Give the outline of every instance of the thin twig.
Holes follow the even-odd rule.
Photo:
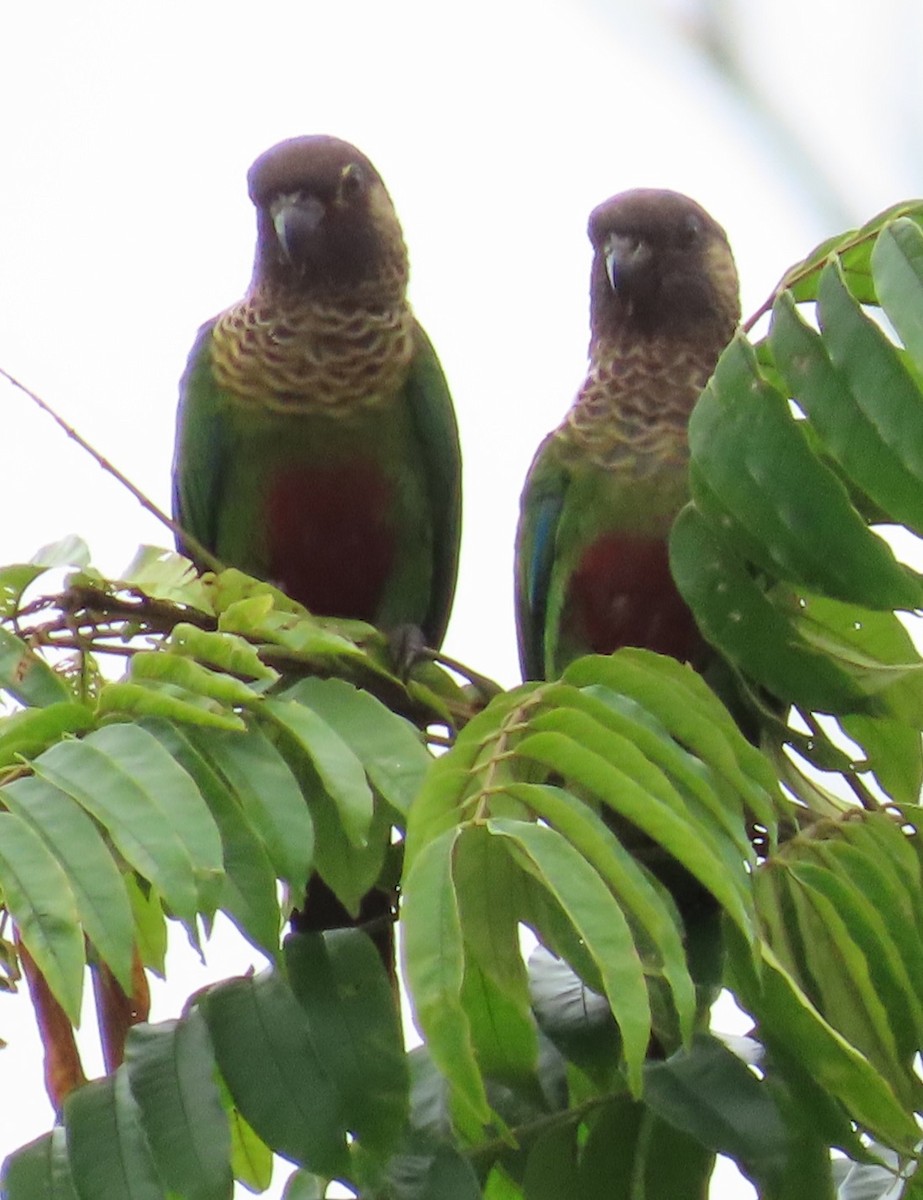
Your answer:
[[[152,501],[116,467],[92,446],[46,402],[33,391],[0,366],[0,375],[26,396],[45,413],[103,469],[110,474],[133,495],[136,500],[178,538],[197,561],[212,571],[220,572],[225,566],[204,546],[171,518]]]

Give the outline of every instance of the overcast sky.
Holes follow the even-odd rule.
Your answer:
[[[159,3],[58,3],[0,6],[0,365],[30,384],[160,505],[168,505],[176,384],[198,324],[240,296],[250,276],[254,222],[244,177],[254,156],[283,137],[324,131],[357,143],[379,168],[398,208],[411,256],[411,298],[442,359],[456,401],[465,461],[465,519],[460,584],[445,649],[507,685],[517,681],[511,598],[511,550],[521,481],[539,439],[561,419],[583,375],[587,339],[588,213],[601,199],[632,186],[665,186],[692,194],[727,228],[739,264],[745,313],[756,307],[788,264],[826,236],[922,189],[919,70],[921,23],[912,0],[775,0],[775,4],[628,0],[468,0],[454,9],[433,2]],[[169,545],[169,535],[20,395],[3,385],[3,563],[26,559],[41,545],[73,531],[87,538],[102,569],[119,571],[141,541]],[[0,997],[0,1034],[11,1046],[0,1054],[0,1156],[48,1128],[37,1049],[20,1000]],[[720,11],[756,87],[756,105],[700,57],[701,14]],[[171,1016],[194,981],[186,974],[175,993],[159,993],[155,1018]],[[218,977],[247,964],[223,943],[208,965]],[[721,1182],[721,1200],[751,1194],[734,1183]],[[777,112],[790,136],[764,117]]]

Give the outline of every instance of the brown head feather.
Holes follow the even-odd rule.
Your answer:
[[[264,288],[337,301],[344,293],[364,304],[402,300],[408,277],[407,254],[396,212],[379,173],[365,155],[349,143],[323,134],[288,139],[265,151],[253,164],[248,175],[249,192],[258,212],[258,235],[252,290]]]
[[[667,190],[637,189],[618,194],[599,205],[590,215],[588,232],[595,251],[591,279],[591,325],[593,342],[614,340],[620,331],[629,329],[637,336],[673,336],[683,339],[714,339],[721,347],[729,340],[740,318],[737,272],[724,230],[700,205],[684,195]]]
[[[678,192],[637,188],[607,199],[590,213],[588,233],[595,250],[590,283],[591,332],[589,373],[560,430],[564,441],[573,443],[577,455],[606,468],[639,475],[684,467],[687,457],[686,427],[691,409],[735,329],[740,316],[738,276],[725,232],[700,205]]]

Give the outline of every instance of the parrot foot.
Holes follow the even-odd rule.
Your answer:
[[[408,623],[397,626],[388,633],[388,643],[395,672],[401,680],[406,681],[415,665],[422,661],[432,660],[433,651],[426,644],[422,629],[416,625]]]

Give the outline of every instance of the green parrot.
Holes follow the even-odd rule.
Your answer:
[[[611,197],[591,212],[588,230],[594,252],[590,289],[591,334],[588,375],[563,423],[541,443],[525,481],[516,544],[516,616],[521,666],[525,679],[557,678],[571,660],[588,653],[610,653],[623,646],[644,647],[695,664],[702,644],[693,619],[676,588],[669,570],[667,540],[674,519],[688,497],[687,418],[740,319],[739,284],[725,232],[699,204],[673,191],[637,189]]]
[[[361,619],[393,632],[414,629],[434,649],[443,641],[454,593],[460,540],[461,478],[459,439],[452,402],[437,356],[407,302],[408,257],[395,209],[377,170],[356,147],[330,136],[306,136],[283,141],[258,157],[248,173],[249,194],[257,210],[257,242],[252,280],[244,298],[201,327],[181,382],[174,464],[174,516],[180,527],[224,563],[270,581],[316,614]],[[356,922],[316,875],[294,927],[313,931]],[[377,890],[364,898],[357,921],[372,922],[385,964],[393,970],[392,895]]]
[[[223,562],[272,582],[316,614],[361,619],[388,630],[416,625],[430,647],[442,645],[455,588],[460,534],[460,450],[452,401],[438,359],[407,302],[408,258],[395,209],[376,169],[356,147],[329,136],[305,136],[284,141],[263,153],[249,170],[249,193],[257,211],[257,243],[252,281],[244,298],[201,327],[181,383],[174,466],[174,514],[178,524]]]

